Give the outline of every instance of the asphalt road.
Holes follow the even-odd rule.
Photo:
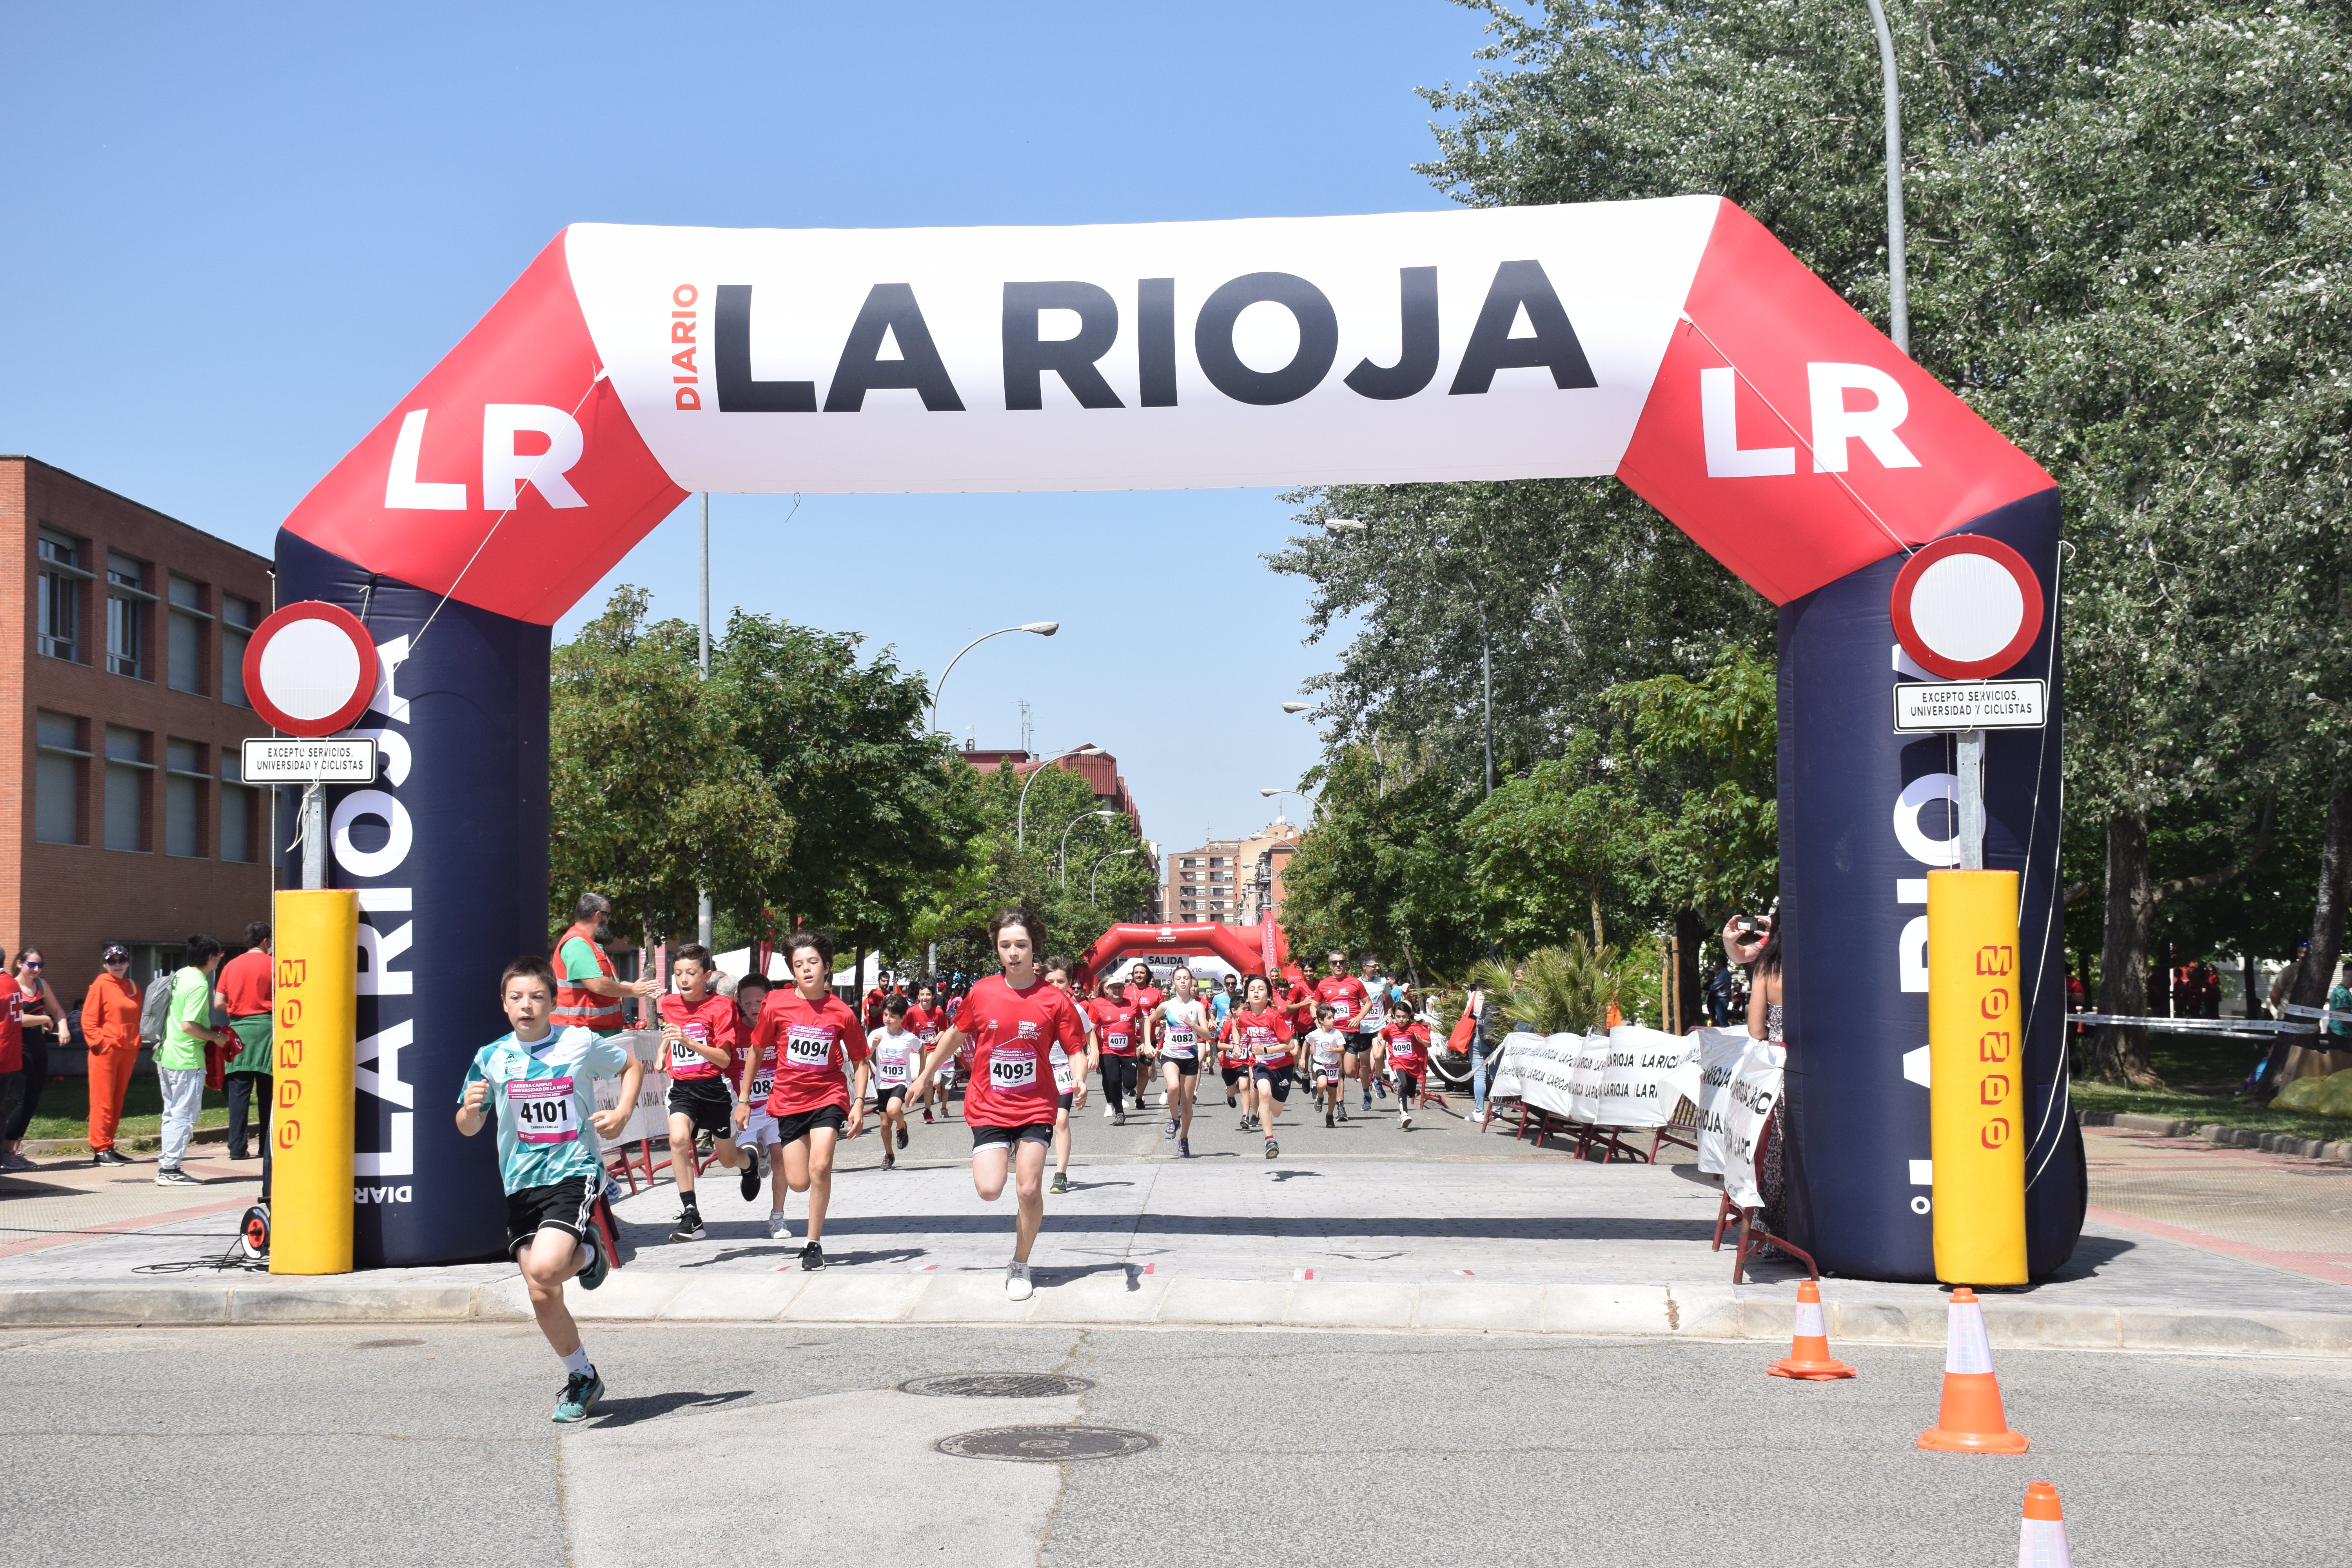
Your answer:
[[[1756,1346],[1411,1334],[592,1325],[589,1342],[612,1390],[598,1419],[563,1430],[548,1422],[561,1367],[529,1327],[68,1331],[0,1335],[0,1414],[12,1556],[46,1564],[771,1563],[805,1559],[1008,1564],[1748,1563],[1801,1568],[2013,1563],[2019,1500],[2030,1479],[2058,1484],[2080,1564],[2345,1564],[2352,1538],[2334,1474],[2352,1402],[2352,1368],[2335,1363],[2085,1352],[2008,1352],[2000,1363],[2011,1423],[2034,1441],[2018,1459],[1924,1455],[1913,1441],[1935,1413],[1941,1356],[1911,1347],[1842,1346],[1859,1379],[1806,1385],[1765,1377]],[[1148,1431],[1160,1446],[1134,1458],[1059,1465],[1005,1464],[936,1454],[935,1438],[987,1425],[1073,1420]],[[1027,1402],[915,1398],[891,1386],[917,1374],[1057,1370],[1094,1381],[1082,1394]]]

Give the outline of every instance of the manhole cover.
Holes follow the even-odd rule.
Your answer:
[[[1126,1457],[1156,1447],[1160,1440],[1147,1433],[1128,1429],[1075,1425],[994,1426],[944,1437],[933,1445],[937,1451],[959,1457],[1024,1462],[1045,1462]]]
[[[912,1379],[897,1385],[899,1391],[924,1396],[1018,1399],[1065,1396],[1083,1393],[1096,1386],[1090,1380],[1070,1375],[1045,1373],[947,1374]]]

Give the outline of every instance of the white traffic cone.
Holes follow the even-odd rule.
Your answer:
[[[2071,1560],[2059,1495],[2051,1482],[2032,1482],[2023,1500],[2020,1552],[2018,1559],[2019,1568],[2071,1568]]]

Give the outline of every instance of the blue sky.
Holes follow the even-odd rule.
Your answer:
[[[1412,89],[1471,74],[1478,20],[1440,0],[1223,4],[1181,5],[53,6],[16,14],[0,136],[14,213],[0,267],[0,450],[28,453],[266,553],[280,518],[454,342],[562,225],[580,220],[785,227],[1108,222],[1413,210],[1447,205],[1409,166],[1431,153],[1427,109]],[[1302,647],[1304,593],[1258,561],[1284,537],[1288,511],[1270,490],[953,497],[715,498],[714,620],[734,604],[892,645],[906,667],[934,671],[971,636],[1018,620],[1060,619],[1057,637],[999,637],[965,658],[943,693],[941,725],[984,746],[1018,744],[1024,698],[1041,749],[1092,740],[1118,752],[1151,835],[1171,849],[1252,829],[1271,815],[1258,786],[1292,784],[1317,752],[1312,730],[1277,709],[1333,653]],[[688,501],[563,623],[562,637],[619,581],[651,587],[658,614],[694,614],[695,503]]]

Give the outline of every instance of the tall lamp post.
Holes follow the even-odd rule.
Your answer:
[[[1113,818],[1123,815],[1108,808],[1079,814],[1071,819],[1063,831],[1058,859],[1060,888],[1066,890],[1066,853],[1069,833],[1079,822],[1094,818]]]
[[[1033,768],[1020,793],[1016,815],[1016,850],[1025,848],[1025,796],[1036,777],[1048,767],[1072,755],[1092,757],[1105,754],[1102,748],[1089,744],[1070,750],[1041,762]]]
[[[709,671],[710,626],[709,553],[709,492],[701,493],[699,532],[699,592],[698,679],[707,682]],[[707,889],[699,889],[698,903],[698,941],[708,952],[714,943],[715,914],[713,901]]]
[[[1301,792],[1268,786],[1261,788],[1259,792],[1262,797],[1268,798],[1287,795],[1301,800],[1308,807],[1308,818],[1310,826],[1318,805],[1316,799]]]
[[[985,634],[967,644],[953,657],[937,681],[932,683],[931,728],[936,731],[940,693],[948,676],[962,657],[980,643],[994,637],[1014,632],[1024,632],[1050,637],[1058,631],[1059,623],[1055,621],[1040,621],[1001,628]]]
[[[1876,36],[1882,68],[1884,95],[1890,298],[1890,336],[1898,348],[1908,354],[1910,351],[1907,309],[1905,216],[1901,169],[1900,96],[1896,64],[1890,29],[1880,0],[1867,0]]]
[[[1101,865],[1113,858],[1134,855],[1142,852],[1137,847],[1108,852],[1096,862],[1089,877],[1089,901],[1091,906],[1097,902],[1097,880]]]
[[[1385,796],[1384,758],[1381,749],[1377,729],[1368,738],[1375,757],[1377,787],[1380,795]],[[1311,705],[1302,701],[1286,701],[1280,705],[1285,713],[1295,717],[1309,711]]]

